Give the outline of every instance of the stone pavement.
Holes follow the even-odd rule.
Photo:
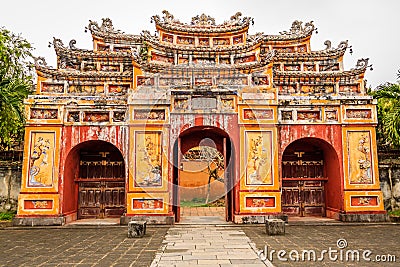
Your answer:
[[[223,217],[225,213],[225,207],[181,207],[181,215],[182,217],[189,216],[221,216]]]
[[[272,263],[276,266],[386,266],[399,266],[400,258],[400,224],[367,224],[345,223],[337,222],[336,224],[324,225],[323,224],[317,225],[290,225],[290,218],[289,225],[286,226],[286,234],[282,236],[267,236],[265,232],[265,227],[257,225],[243,226],[241,227],[248,237],[255,243],[258,250],[263,252],[267,251],[268,259],[272,259]],[[302,256],[303,250],[316,251],[316,259],[320,258],[324,261],[308,261],[308,253]],[[390,254],[396,256],[396,262],[378,262],[376,261],[384,258],[388,259]],[[280,261],[277,256],[278,250],[284,250],[287,254],[280,256],[287,261]],[[351,255],[355,250],[359,251],[360,259],[359,261],[353,259]],[[362,253],[367,250],[373,251],[369,257],[364,257],[369,261],[363,260]],[[332,249],[331,260],[327,252],[321,258],[321,251]],[[291,259],[295,259],[297,251],[299,255],[299,261],[294,261],[289,258],[289,253],[293,250]],[[272,250],[275,250],[274,256],[268,257]],[[262,253],[260,258],[266,258]],[[340,257],[341,252],[342,253],[342,261]],[[378,255],[381,258],[374,258]],[[336,254],[333,250],[337,250]]]
[[[86,266],[131,266],[135,267],[139,266],[149,266],[154,258],[156,253],[162,244],[162,241],[169,227],[162,226],[154,227],[152,226],[148,227],[146,234],[143,238],[127,238],[127,226],[119,226],[115,227],[109,226],[91,227],[76,226],[72,227],[59,227],[55,228],[51,227],[19,229],[8,228],[0,230],[0,266],[77,266],[81,267]]]
[[[309,225],[313,222],[293,225],[289,222],[284,236],[267,236],[263,225],[244,225],[220,224],[221,220],[209,216],[207,225],[204,218],[189,217],[192,224],[177,224],[173,227],[148,225],[146,236],[142,238],[127,238],[127,226],[98,225],[90,226],[79,224],[56,227],[0,228],[0,266],[152,266],[228,266],[272,266],[267,260],[264,265],[259,258],[265,259],[263,251],[267,251],[268,256],[271,251],[284,250],[288,253],[284,256],[288,261],[279,261],[276,251],[273,255],[272,262],[275,266],[399,266],[400,258],[399,224],[363,224],[320,222],[316,225]],[[316,251],[317,257],[321,257],[321,252],[330,248],[341,252],[344,256],[349,252],[359,251],[361,253],[371,249],[370,262],[365,261],[360,257],[359,261],[330,260],[328,254],[324,253],[324,261],[291,261],[288,254],[292,252],[299,252],[299,260],[303,250]],[[373,261],[377,255],[384,256],[388,259],[389,255],[396,256],[396,262],[381,262]],[[340,250],[337,243],[339,239],[341,248]]]
[[[151,267],[164,267],[215,266],[221,267],[226,266],[236,266],[261,267],[265,265],[259,258],[250,240],[246,235],[239,227],[235,227],[211,225],[179,225],[170,228],[163,242],[165,244],[152,263]]]

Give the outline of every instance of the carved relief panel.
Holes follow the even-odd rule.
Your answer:
[[[36,120],[42,119],[46,120],[51,119],[58,119],[58,109],[40,108],[31,108],[30,111],[30,117],[28,118]]]
[[[194,45],[195,43],[195,39],[191,37],[179,36],[177,36],[177,44],[188,45]]]
[[[163,34],[162,37],[162,41],[170,43],[173,43],[173,35],[167,34]]]
[[[213,37],[213,44],[214,46],[229,45],[230,43],[230,39],[228,38],[219,38],[215,37],[214,39]]]
[[[41,93],[57,93],[59,94],[64,93],[64,83],[55,83],[45,82],[41,82],[41,86],[40,89]]]
[[[115,94],[119,95],[122,94],[126,94],[128,91],[130,87],[130,85],[128,84],[109,84],[108,87],[108,92],[111,94]]]
[[[164,121],[166,118],[165,109],[134,109],[133,114],[134,121],[135,120],[155,121]]]

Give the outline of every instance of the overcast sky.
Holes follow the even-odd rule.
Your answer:
[[[166,9],[182,22],[189,23],[192,17],[204,13],[215,18],[218,25],[240,10],[244,16],[253,17],[255,24],[249,29],[250,35],[260,31],[269,34],[277,34],[281,31],[290,29],[293,20],[313,21],[318,30],[318,34],[314,33],[311,42],[311,50],[320,50],[325,48],[324,40],[332,40],[332,47],[337,47],[340,41],[348,40],[354,51],[352,55],[347,52],[345,56],[344,65],[346,70],[353,68],[358,58],[370,58],[370,62],[373,66],[373,71],[368,70],[365,77],[368,85],[374,88],[383,82],[396,82],[396,74],[400,66],[400,0],[333,0],[329,1],[319,0],[206,0],[143,0],[139,1],[99,0],[69,0],[65,1],[47,0],[34,1],[30,0],[14,0],[12,1],[2,1],[0,5],[0,24],[15,33],[19,33],[35,46],[35,56],[44,56],[49,65],[55,66],[56,57],[53,48],[48,48],[48,43],[55,37],[62,39],[66,46],[71,39],[76,39],[78,48],[92,48],[90,33],[85,33],[84,28],[88,25],[89,19],[101,22],[101,18],[108,17],[112,19],[115,28],[127,33],[138,34],[143,30],[154,32],[155,28],[149,19],[154,15],[162,15],[162,10]]]

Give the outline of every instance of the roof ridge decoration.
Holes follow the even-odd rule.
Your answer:
[[[326,45],[325,51],[326,50],[345,50],[348,46],[348,40],[343,41],[342,40],[339,44],[337,48],[332,48],[332,42],[330,40],[326,40],[324,43],[324,45]]]
[[[295,20],[292,24],[291,29],[288,31],[286,31],[278,32],[282,35],[301,35],[311,33],[315,28],[313,21],[312,21],[305,23],[304,28],[303,26],[303,22],[298,20]]]
[[[77,48],[75,45],[76,44],[76,40],[75,39],[71,39],[69,42],[68,47],[64,45],[63,41],[61,39],[54,37],[53,38],[53,43],[49,42],[49,47],[53,46],[57,55],[60,51],[64,51],[73,50],[79,52],[92,52],[92,50],[86,49]]]
[[[231,20],[225,21],[221,24],[216,24],[215,19],[214,18],[203,13],[203,14],[192,17],[191,24],[183,23],[178,20],[167,10],[163,10],[162,13],[163,15],[161,19],[159,15],[155,15],[151,17],[151,22],[153,22],[160,27],[167,30],[173,30],[193,32],[218,32],[235,31],[243,29],[254,23],[253,18],[249,17],[242,17],[242,13],[238,12],[229,18]]]
[[[49,66],[48,66],[46,61],[44,57],[38,56],[40,57],[33,57],[34,61],[36,67],[44,67],[49,68]]]
[[[101,26],[95,21],[89,20],[89,24],[86,28],[85,26],[86,31],[88,28],[92,33],[95,32],[99,32],[111,34],[121,34],[125,33],[120,30],[115,30],[111,19],[109,18],[102,18],[102,22]]]
[[[121,30],[117,30],[114,28],[112,20],[109,18],[102,18],[102,24],[99,26],[98,22],[90,20],[88,26],[85,27],[85,32],[90,31],[92,35],[104,38],[109,41],[110,39],[108,38],[114,39],[118,39],[136,43],[141,41],[140,36],[135,35],[131,34],[127,34]]]
[[[354,69],[353,67],[351,70],[364,70],[369,67],[372,67],[372,65],[368,65],[369,59],[370,58],[361,58],[360,60],[359,58]]]
[[[295,20],[292,24],[292,25],[289,31],[283,31],[276,35],[263,35],[263,41],[285,41],[289,40],[305,38],[311,36],[312,32],[316,29],[313,23],[313,21],[307,22],[303,25],[303,21]]]
[[[207,25],[208,26],[214,26],[216,25],[215,20],[215,18],[214,18],[203,13],[203,14],[192,17],[191,25],[196,25],[203,26]]]

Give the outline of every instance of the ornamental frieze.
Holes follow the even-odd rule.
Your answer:
[[[372,117],[372,110],[370,109],[346,109],[346,118],[351,119],[371,119]]]
[[[30,111],[30,119],[58,119],[58,109],[45,109],[35,108],[31,108]]]

